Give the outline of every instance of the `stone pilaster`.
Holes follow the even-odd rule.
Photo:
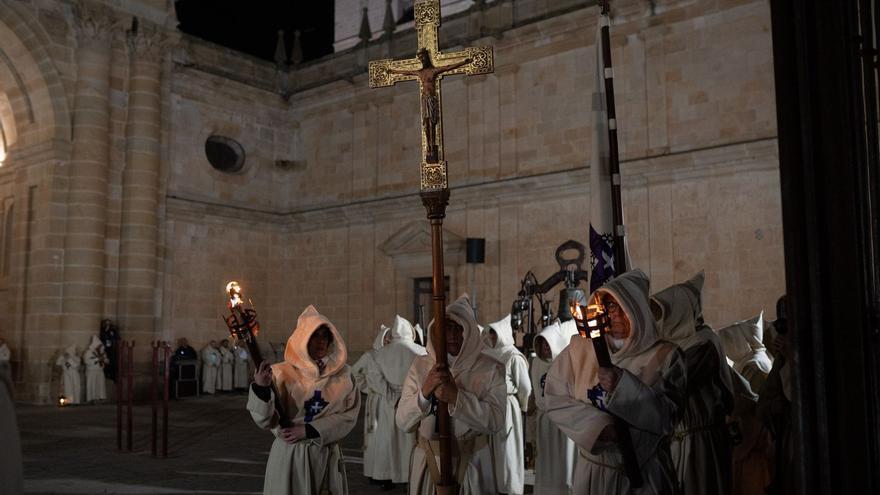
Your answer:
[[[142,24],[137,32],[129,32],[128,41],[131,63],[129,87],[128,116],[126,127],[126,163],[123,176],[121,244],[119,274],[119,303],[118,310],[122,331],[129,338],[144,342],[152,339],[155,323],[154,296],[157,278],[158,210],[160,160],[161,59],[164,44],[161,33],[151,26]]]
[[[64,247],[64,264],[62,314],[62,343],[84,346],[88,343],[87,335],[97,332],[103,309],[105,256],[105,238],[109,158],[110,113],[109,96],[111,53],[111,36],[114,25],[112,13],[105,7],[81,2],[75,6],[75,18],[77,30],[77,77],[74,94],[72,150],[69,168],[68,209]]]

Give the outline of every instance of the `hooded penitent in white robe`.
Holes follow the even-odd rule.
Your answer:
[[[201,351],[202,365],[202,392],[208,394],[212,394],[216,391],[219,372],[219,368],[221,361],[220,351],[209,344]]]
[[[761,493],[772,478],[772,444],[769,432],[757,413],[758,392],[762,389],[768,375],[772,368],[772,362],[763,344],[763,313],[750,319],[738,322],[718,330],[729,363],[733,370],[734,382],[736,390],[736,404],[731,419],[735,424],[741,439],[734,447],[733,456],[733,495],[746,495],[757,491]]]
[[[69,404],[78,404],[82,402],[82,383],[81,376],[82,360],[76,350],[76,346],[69,346],[65,351],[56,361],[55,365],[61,367],[62,371],[61,379],[63,394]]]
[[[731,375],[734,383],[735,405],[729,419],[732,424],[731,430],[736,432],[735,436],[736,440],[733,452],[733,495],[749,495],[753,493],[764,493],[772,478],[772,441],[769,431],[757,412],[758,395],[752,390],[747,380],[735,370],[731,369]]]
[[[671,451],[677,474],[685,495],[710,493],[721,495],[729,494],[731,489],[732,447],[725,420],[733,407],[733,384],[719,337],[703,322],[701,300],[704,276],[702,272],[688,281],[674,285],[652,296],[651,302],[661,338],[676,344],[684,351],[687,365],[687,404],[675,429],[671,444]]]
[[[232,350],[234,359],[233,372],[233,387],[236,389],[242,389],[247,387],[249,383],[249,353],[246,345],[239,343],[234,346]]]
[[[308,438],[289,444],[281,437],[280,416],[275,407],[274,391],[268,401],[261,400],[251,388],[247,407],[258,427],[271,430],[276,437],[270,451],[264,483],[264,494],[314,495],[327,493],[337,495],[348,493],[345,465],[338,442],[351,432],[356,423],[360,405],[360,397],[347,364],[347,350],[340,334],[333,324],[310,304],[298,318],[297,326],[288,340],[285,352],[285,361],[272,365],[273,383],[280,396],[286,416],[291,419],[293,425],[305,425],[314,429],[319,436],[315,438]],[[317,364],[309,355],[307,347],[310,337],[321,325],[329,328],[333,338],[330,351],[324,360],[325,368],[320,373]]]
[[[88,347],[83,354],[83,360],[86,370],[86,401],[90,402],[93,401],[106,399],[106,378],[103,371],[107,361],[107,357],[103,345],[98,336],[93,335]]]
[[[364,408],[364,435],[363,456],[364,476],[375,479],[375,471],[376,461],[378,456],[372,443],[372,437],[376,429],[378,422],[380,396],[378,392],[370,388],[367,377],[376,366],[374,358],[375,352],[383,346],[385,337],[390,330],[386,325],[382,324],[371,349],[365,352],[351,368],[351,372],[356,386],[359,391],[367,395]]]
[[[218,388],[223,391],[229,391],[233,389],[233,370],[234,356],[230,349],[221,345],[219,349],[221,362],[220,369],[219,368],[220,377],[218,385]]]
[[[545,390],[546,376],[553,361],[569,343],[572,337],[578,333],[573,319],[561,324],[557,321],[543,329],[536,338],[536,349],[540,340],[546,340],[551,352],[550,360],[537,356],[533,359],[530,370],[534,402],[537,410],[536,425],[536,439],[535,480],[534,491],[535,495],[567,495],[572,493],[574,471],[577,458],[577,449],[573,441],[565,435],[547,414],[545,399]]]
[[[372,452],[375,457],[373,479],[390,480],[395,483],[404,483],[408,481],[411,455],[417,440],[416,432],[406,432],[398,428],[395,422],[396,412],[404,381],[415,357],[426,355],[425,348],[414,343],[412,325],[405,319],[397,315],[390,331],[390,342],[374,352],[373,357],[376,364],[370,371],[367,378],[370,388],[378,398],[377,424],[370,445]]]
[[[772,368],[772,361],[765,348],[762,340],[763,336],[763,312],[753,318],[735,323],[720,329],[717,332],[722,342],[724,351],[731,367],[745,378],[749,383],[752,391],[756,393],[760,391],[767,376]]]
[[[683,353],[675,345],[658,339],[656,326],[649,305],[649,279],[638,269],[623,274],[602,286],[592,297],[607,293],[615,298],[631,323],[631,333],[620,350],[612,354],[612,363],[623,371],[614,391],[610,394],[599,386],[598,375],[599,368],[591,341],[579,335],[572,337],[570,344],[554,361],[547,375],[545,387],[545,401],[550,419],[578,445],[579,454],[574,479],[573,494],[621,494],[679,494],[678,483],[669,447],[669,442],[685,402],[686,388],[686,369]],[[622,458],[616,443],[599,441],[599,436],[604,429],[615,422],[609,412],[620,417],[630,425],[629,430],[644,482],[641,488],[634,490],[624,472]]]
[[[448,406],[451,419],[451,433],[456,440],[459,456],[454,456],[452,462],[462,495],[495,493],[495,481],[489,435],[497,432],[503,425],[506,405],[506,385],[501,367],[493,360],[481,354],[481,344],[479,331],[468,297],[462,296],[447,308],[447,317],[463,327],[463,342],[458,356],[449,356],[450,369],[458,390],[457,402]],[[431,470],[440,463],[436,417],[432,412],[429,398],[421,398],[421,387],[436,361],[433,343],[429,341],[427,355],[418,357],[414,360],[405,380],[396,418],[397,426],[407,432],[416,431],[419,436],[419,444],[413,453],[408,493],[426,495],[435,493]],[[434,455],[434,462],[429,467],[429,458]]]
[[[528,363],[524,355],[515,347],[510,314],[503,319],[487,326],[494,330],[498,340],[493,347],[488,331],[483,332],[484,349],[482,353],[500,364],[505,372],[507,398],[504,424],[499,432],[491,436],[492,447],[494,451],[497,492],[508,494],[522,494],[524,490],[524,463],[523,412],[527,410],[532,387],[529,377]]]

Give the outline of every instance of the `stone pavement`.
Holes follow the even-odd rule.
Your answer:
[[[64,407],[16,405],[21,433],[25,475],[25,489],[27,494],[242,494],[261,493],[265,465],[273,437],[255,426],[245,408],[246,394],[210,396],[171,402],[169,426],[169,456],[166,460],[151,457],[150,434],[150,404],[135,405],[133,452],[118,452],[116,448],[115,404]],[[358,424],[342,445],[347,464],[350,493],[361,495],[385,493],[406,494],[403,485],[387,492],[370,485],[362,475],[362,453],[360,448],[363,429],[360,417]]]

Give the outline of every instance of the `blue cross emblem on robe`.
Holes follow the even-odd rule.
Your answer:
[[[595,407],[603,411],[607,411],[606,407],[606,403],[607,391],[600,385],[602,384],[598,384],[587,391],[587,397]]]
[[[310,423],[314,418],[324,410],[329,403],[322,398],[320,390],[315,390],[313,397],[304,403],[305,413],[305,417],[304,419],[306,423]]]

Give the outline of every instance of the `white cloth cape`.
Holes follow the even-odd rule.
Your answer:
[[[104,374],[104,367],[107,362],[107,357],[103,345],[97,335],[92,335],[89,345],[83,354],[83,360],[86,370],[86,401],[106,400],[106,378]]]
[[[459,354],[450,361],[450,369],[458,389],[457,403],[449,405],[452,435],[460,442],[481,437],[486,443],[472,455],[463,473],[455,473],[462,478],[459,495],[495,493],[495,483],[491,449],[486,436],[497,432],[504,423],[506,387],[502,369],[496,362],[481,354],[481,344],[479,330],[467,297],[463,296],[447,307],[447,317],[461,325],[464,329],[462,346]],[[419,400],[421,387],[436,361],[433,345],[429,340],[427,355],[415,358],[405,380],[396,418],[397,427],[408,432],[416,432],[423,438],[430,440],[437,439],[435,417],[430,413],[431,407],[422,408]],[[409,485],[409,494],[431,495],[435,492],[428,468],[425,450],[418,447],[413,452]],[[453,466],[458,466],[458,459],[453,458]]]
[[[732,486],[732,447],[725,420],[733,407],[733,384],[720,339],[703,321],[701,297],[705,275],[701,272],[687,281],[665,289],[652,296],[651,302],[661,338],[676,344],[684,351],[687,365],[688,384],[687,405],[676,427],[671,444],[671,451],[678,478],[686,493],[712,493],[722,495],[729,494]]]
[[[209,344],[201,351],[202,365],[202,392],[208,394],[212,394],[216,392],[219,373],[219,368],[221,361],[220,351]]]
[[[62,355],[58,357],[55,364],[63,369],[61,378],[63,394],[69,404],[78,404],[82,402],[82,381],[81,376],[82,360],[76,350],[76,346],[70,345]]]
[[[544,359],[537,355],[533,360],[530,371],[535,405],[537,410],[536,425],[536,449],[534,494],[539,495],[567,495],[572,493],[574,471],[577,459],[577,448],[573,441],[565,435],[547,415],[545,401],[545,379],[552,363],[577,333],[576,325],[572,319],[561,324],[558,320],[542,330],[536,338],[535,348],[539,338],[547,342],[551,351],[550,359]]]
[[[378,424],[379,406],[380,397],[377,391],[370,389],[367,377],[372,369],[376,367],[374,353],[384,345],[384,338],[390,329],[386,325],[382,324],[375,338],[371,349],[366,351],[350,369],[357,389],[362,393],[367,395],[364,405],[364,434],[363,457],[364,476],[375,479],[375,467],[378,456],[373,445],[372,438]]]
[[[271,431],[276,436],[270,451],[264,482],[264,494],[316,495],[325,490],[334,495],[348,494],[345,465],[338,442],[351,432],[356,422],[360,405],[360,395],[354,385],[348,365],[346,347],[336,327],[313,307],[309,305],[298,318],[297,326],[288,340],[285,351],[285,361],[272,365],[273,383],[281,398],[285,415],[296,425],[311,425],[319,434],[318,438],[306,439],[290,444],[281,438],[280,416],[275,407],[274,392],[269,400],[264,403],[251,388],[247,407],[257,426]],[[324,371],[319,373],[317,363],[308,355],[307,344],[314,331],[323,325],[329,328],[333,337],[332,347],[326,359]]]
[[[232,351],[234,359],[233,372],[233,387],[236,389],[242,389],[247,387],[249,383],[249,362],[250,356],[246,345],[242,344],[238,344],[233,347]]]
[[[525,475],[524,470],[525,456],[524,449],[523,412],[527,410],[532,388],[528,370],[528,363],[524,355],[515,347],[510,314],[504,318],[487,326],[495,331],[497,338],[496,345],[492,345],[488,331],[483,331],[484,354],[499,363],[504,369],[507,395],[504,424],[499,432],[491,436],[491,440],[495,462],[495,474],[498,492],[509,494],[524,494]]]
[[[669,441],[681,410],[685,403],[686,385],[686,369],[682,351],[673,344],[659,340],[648,302],[649,280],[640,270],[623,273],[594,292],[593,299],[605,292],[615,298],[631,323],[631,333],[620,350],[611,355],[612,363],[623,371],[613,393],[607,393],[599,387],[597,361],[592,342],[576,334],[553,363],[545,381],[545,403],[551,420],[576,443],[579,449],[578,462],[575,472],[573,493],[656,495],[679,494],[678,485],[669,447]],[[641,488],[633,489],[624,473],[621,455],[616,443],[599,441],[600,433],[613,423],[612,416],[600,408],[603,407],[627,422],[644,481]]]
[[[414,359],[427,353],[425,348],[415,343],[413,327],[407,320],[397,315],[390,331],[391,342],[374,351],[373,358],[376,364],[368,373],[369,388],[373,391],[378,399],[378,411],[375,431],[371,441],[371,450],[376,457],[374,461],[374,479],[391,480],[395,483],[404,483],[408,481],[411,455],[417,440],[416,433],[401,431],[395,424],[397,406],[400,399],[403,383]]]

